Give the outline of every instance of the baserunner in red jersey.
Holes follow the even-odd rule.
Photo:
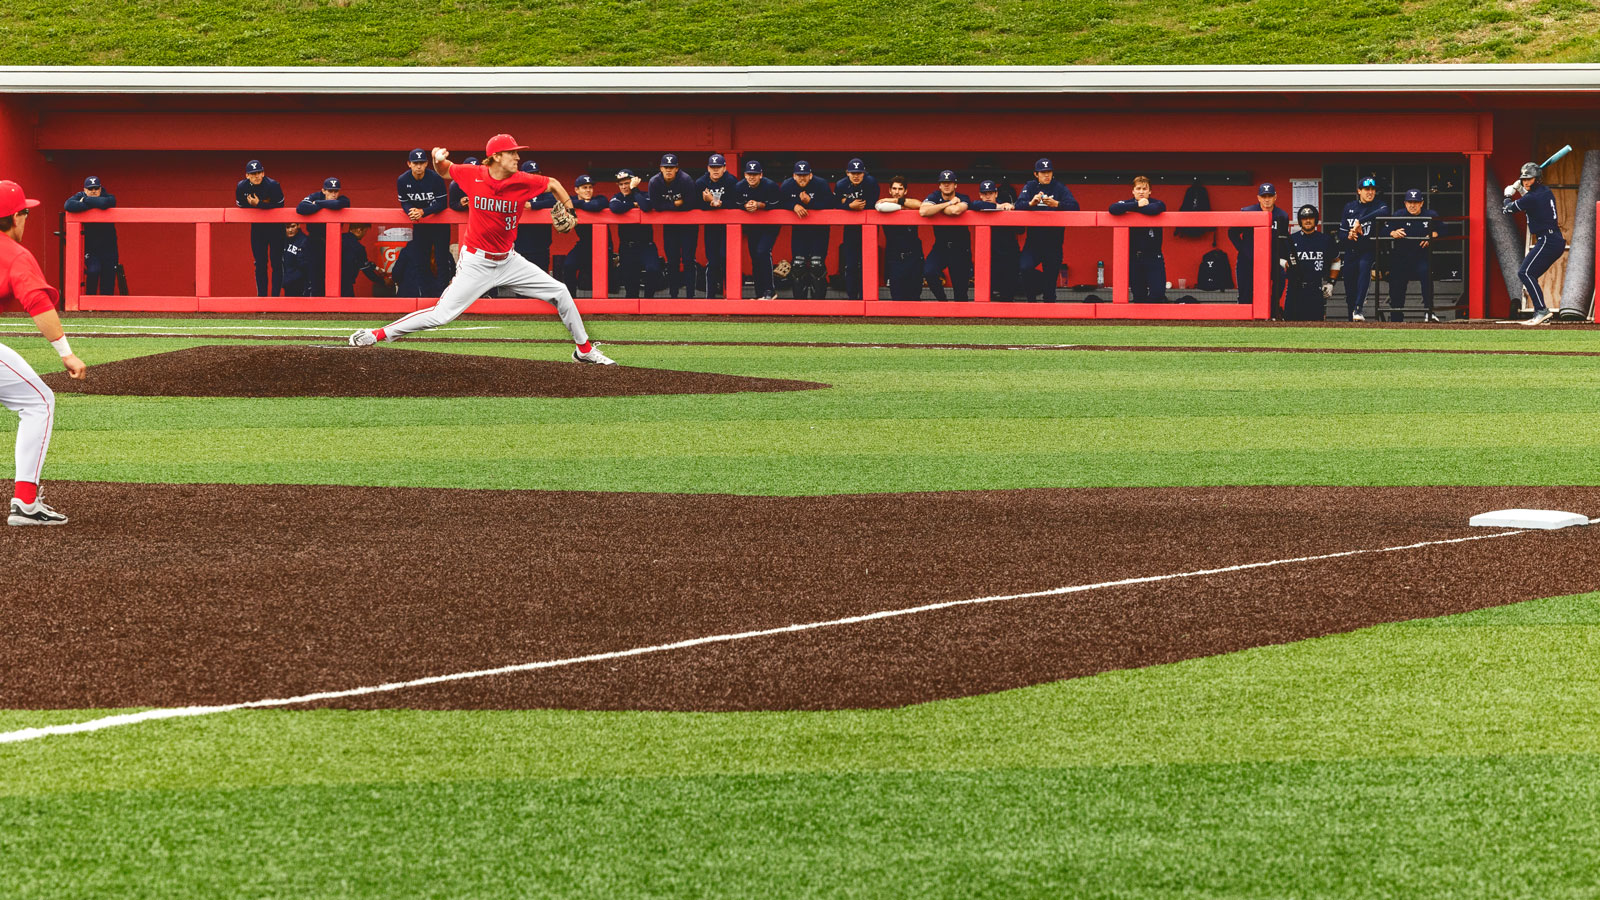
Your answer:
[[[616,364],[591,344],[568,287],[513,250],[519,219],[529,200],[549,190],[570,210],[574,203],[562,185],[548,176],[519,172],[520,150],[527,149],[508,134],[499,134],[488,140],[484,165],[452,165],[445,148],[435,147],[432,152],[436,172],[455,183],[469,198],[468,215],[457,271],[435,306],[407,315],[383,328],[358,330],[348,339],[351,346],[364,347],[448,323],[458,317],[476,300],[495,288],[507,289],[517,296],[537,298],[553,304],[576,345],[571,357],[576,361],[604,365]]]

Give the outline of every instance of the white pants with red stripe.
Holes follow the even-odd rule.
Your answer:
[[[496,288],[510,289],[516,296],[537,298],[553,304],[576,345],[583,345],[588,339],[580,314],[567,287],[539,267],[513,251],[503,260],[488,260],[480,251],[463,250],[454,277],[435,306],[405,316],[384,328],[386,339],[392,340],[404,335],[440,326],[454,320],[474,302]]]
[[[0,343],[0,404],[18,414],[20,419],[15,448],[16,481],[39,483],[50,440],[56,396],[25,360],[11,348]]]

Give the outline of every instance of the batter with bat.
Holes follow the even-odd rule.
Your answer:
[[[553,304],[575,343],[573,361],[604,365],[616,364],[592,345],[568,287],[514,251],[514,241],[520,217],[528,201],[549,189],[559,201],[550,213],[554,227],[563,234],[576,225],[572,199],[558,180],[519,170],[520,150],[527,149],[508,134],[498,134],[487,142],[484,166],[451,165],[446,148],[437,147],[432,150],[433,166],[440,176],[455,182],[469,198],[468,220],[461,242],[460,264],[436,306],[409,314],[383,328],[359,330],[349,337],[350,346],[365,347],[452,322],[476,300],[496,288],[506,289],[514,296],[534,297]]]
[[[1520,212],[1525,213],[1528,230],[1535,240],[1518,269],[1518,277],[1534,306],[1534,314],[1520,324],[1534,326],[1546,323],[1553,318],[1555,312],[1546,306],[1543,292],[1537,280],[1565,253],[1566,243],[1560,230],[1555,196],[1540,179],[1544,168],[1566,155],[1571,149],[1570,144],[1550,157],[1543,165],[1527,162],[1521,168],[1518,181],[1506,186],[1503,212],[1508,215]]]

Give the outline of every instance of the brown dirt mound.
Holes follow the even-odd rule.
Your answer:
[[[1481,534],[1463,523],[1475,512],[1512,506],[1600,508],[1600,488],[1211,488],[1048,490],[795,498],[332,487],[51,483],[50,498],[74,519],[63,529],[0,529],[0,567],[12,588],[0,598],[0,708],[90,708],[224,703],[341,689],[964,599]],[[590,664],[399,691],[342,701],[348,707],[681,709],[704,710],[885,707],[996,690],[1297,640],[1371,625],[1600,588],[1595,526],[974,606]]]
[[[602,366],[378,347],[373,348],[237,345],[213,345],[145,356],[93,366],[86,380],[73,381],[60,371],[43,377],[56,392],[119,395],[216,397],[528,397],[563,398],[788,391],[825,388],[829,385],[811,382],[619,366]]]

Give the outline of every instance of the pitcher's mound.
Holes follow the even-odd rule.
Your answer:
[[[543,361],[378,347],[365,348],[258,345],[249,346],[215,345],[169,352],[92,366],[85,381],[73,381],[60,371],[43,377],[56,392],[113,395],[221,397],[524,397],[563,398],[788,391],[826,388],[821,383],[620,366],[599,366],[568,361]]]

